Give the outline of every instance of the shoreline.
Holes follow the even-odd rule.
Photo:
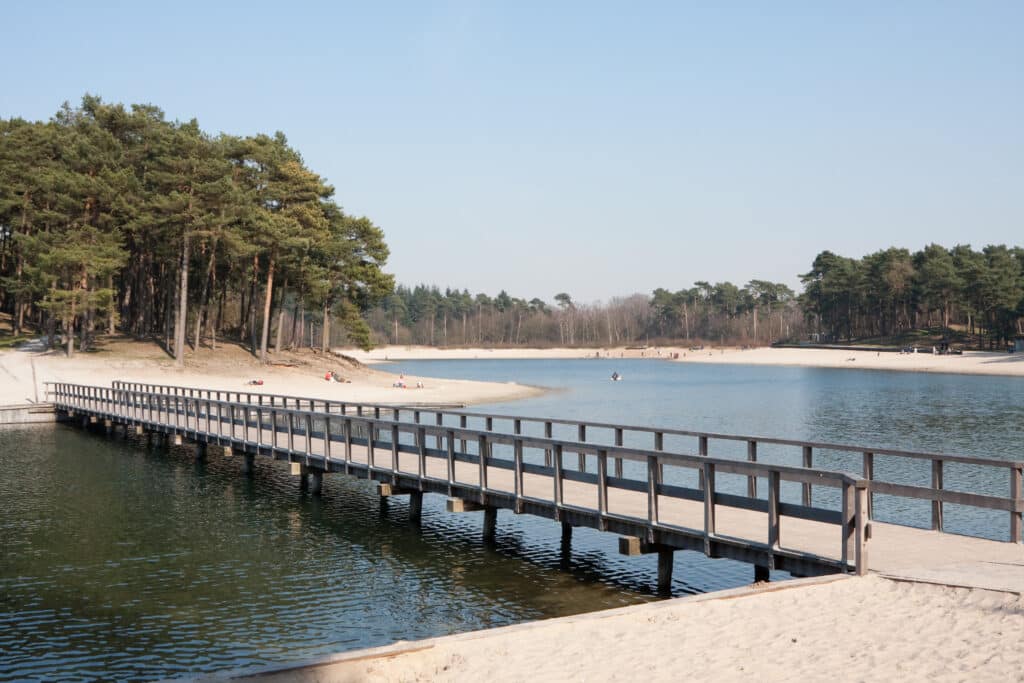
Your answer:
[[[949,374],[1024,377],[1024,355],[995,352],[965,352],[961,355],[935,355],[931,353],[903,353],[874,351],[854,351],[839,349],[758,347],[749,349],[729,348],[708,348],[698,351],[679,346],[632,348],[627,347],[577,348],[470,348],[450,349],[416,346],[385,346],[366,352],[347,350],[342,352],[367,365],[415,360],[544,360],[567,359],[643,359],[696,364],[747,365],[843,369],[861,369],[900,372],[919,372]]]
[[[761,681],[814,680],[841,671],[844,678],[863,680],[916,677],[929,680],[961,680],[965,677],[999,680],[1018,675],[1024,664],[1024,651],[1014,646],[1014,635],[1024,629],[1024,599],[1019,593],[890,579],[881,576],[855,577],[838,575],[763,584],[645,604],[345,652],[306,662],[215,674],[203,680],[247,680],[284,683],[371,680],[633,680],[752,680]]]
[[[109,387],[113,380],[257,393],[280,394],[320,399],[383,404],[469,405],[504,402],[534,397],[546,393],[548,389],[520,384],[412,376],[404,377],[404,387],[395,385],[400,378],[392,373],[355,364],[340,357],[306,352],[275,354],[272,359],[276,364],[261,365],[244,349],[227,345],[215,351],[205,349],[187,354],[185,368],[175,368],[174,361],[154,343],[120,341],[108,344],[100,351],[79,354],[69,360],[59,352],[41,352],[14,350],[0,351],[0,406],[45,402],[45,382],[69,382]],[[333,369],[347,381],[341,383],[324,380],[325,373]],[[252,379],[264,380],[262,385],[247,384]]]

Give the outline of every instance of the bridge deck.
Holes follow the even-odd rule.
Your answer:
[[[563,469],[563,456],[584,448],[584,444],[460,429],[376,421],[360,417],[327,416],[309,411],[278,409],[206,400],[161,400],[156,412],[144,393],[123,392],[98,402],[68,395],[56,397],[58,409],[181,435],[198,442],[228,446],[237,452],[270,456],[321,472],[343,472],[390,484],[396,493],[438,493],[489,508],[504,508],[639,538],[638,548],[647,551],[690,549],[805,575],[868,569],[894,575],[995,588],[1024,590],[1024,546],[876,522],[868,524],[856,481],[848,475],[757,463],[727,462],[705,457],[697,465],[685,456],[587,447],[599,456],[598,474]],[[779,479],[839,488],[843,495],[842,512],[779,503]],[[716,464],[720,471],[757,477],[772,489],[767,500],[715,493],[714,476]],[[712,485],[699,490],[662,484],[662,467],[698,468]],[[608,476],[607,453],[648,462],[648,481]],[[531,464],[523,453],[528,450],[555,456],[552,465]],[[493,457],[494,445],[514,447],[512,458]],[[380,431],[385,443],[375,439],[371,464],[366,434]],[[481,467],[479,453],[488,454]]]

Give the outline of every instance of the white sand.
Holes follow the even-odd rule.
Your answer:
[[[1020,680],[1024,674],[1024,601],[1020,594],[893,581],[877,577],[795,581],[675,600],[380,648],[337,656],[314,668],[300,668],[258,678],[262,681],[674,681],[684,680],[805,681],[842,680],[891,681]]]
[[[518,399],[540,394],[541,389],[515,384],[442,379],[408,376],[404,378],[408,388],[393,387],[397,375],[348,365],[340,359],[311,354],[286,354],[285,359],[301,364],[296,367],[261,366],[243,349],[227,347],[214,352],[204,349],[197,355],[188,355],[185,369],[174,368],[173,360],[152,344],[117,341],[98,353],[78,354],[70,360],[57,351],[41,354],[15,350],[0,352],[0,405],[18,404],[45,399],[44,381],[61,381],[106,386],[117,380],[199,387],[213,389],[260,392],[371,403],[473,404]],[[325,382],[324,373],[333,368],[352,383]],[[253,378],[264,379],[263,386],[248,386],[247,381]],[[425,388],[416,388],[417,382],[423,382]]]
[[[366,363],[402,360],[464,359],[542,359],[607,357],[612,358],[640,358],[691,363],[767,365],[970,374],[1024,376],[1024,354],[977,352],[942,356],[929,353],[904,354],[888,352],[849,351],[828,349],[772,348],[764,347],[745,350],[733,348],[707,348],[702,351],[693,351],[683,347],[651,347],[643,349],[629,349],[622,347],[580,349],[572,348],[532,349],[528,348],[492,349],[481,348],[451,349],[411,346],[386,346],[368,352],[344,351]]]

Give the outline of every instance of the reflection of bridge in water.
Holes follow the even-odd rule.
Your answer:
[[[930,568],[962,561],[1024,564],[1021,540],[1023,462],[1019,462],[611,424],[411,407],[374,405],[255,393],[115,382],[113,387],[50,383],[49,396],[63,420],[160,435],[177,443],[195,442],[199,456],[207,456],[210,445],[241,458],[245,472],[251,472],[257,454],[288,461],[305,486],[320,494],[326,473],[340,473],[378,481],[381,496],[409,495],[411,516],[419,518],[424,492],[446,495],[450,512],[484,511],[483,535],[492,539],[496,533],[496,512],[500,508],[560,521],[566,543],[575,525],[620,534],[619,550],[625,554],[658,553],[658,588],[670,587],[674,550],[688,550],[754,564],[756,579],[767,579],[770,569],[783,570],[796,576]],[[1011,543],[941,533],[945,503],[1008,512]],[[1010,496],[1004,497],[944,489],[945,465],[1008,471]],[[931,502],[931,531],[872,520],[874,494]],[[874,477],[877,457],[930,461],[931,487],[880,481]],[[816,450],[855,452],[862,458],[863,476],[812,467]],[[801,466],[758,462],[758,444],[800,449]],[[709,442],[746,442],[746,460],[708,456]],[[665,437],[696,437],[697,453],[665,451]],[[576,429],[575,439],[553,437],[555,427]],[[641,438],[653,440],[652,450],[624,445]]]

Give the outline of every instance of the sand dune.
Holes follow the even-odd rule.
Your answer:
[[[18,404],[45,399],[45,381],[59,381],[108,386],[114,379],[159,384],[168,384],[226,390],[260,392],[373,403],[469,404],[518,399],[539,394],[542,390],[522,385],[409,376],[404,378],[407,389],[393,386],[398,378],[393,374],[346,363],[339,358],[308,352],[277,355],[275,360],[291,363],[293,367],[261,365],[243,349],[227,346],[214,352],[207,349],[188,356],[185,369],[176,368],[172,359],[153,344],[134,342],[112,342],[96,353],[79,354],[69,360],[60,352],[40,353],[16,350],[0,352],[0,405]],[[323,377],[328,370],[337,370],[349,383],[326,382]],[[263,386],[248,386],[247,381],[257,378],[264,380]]]

